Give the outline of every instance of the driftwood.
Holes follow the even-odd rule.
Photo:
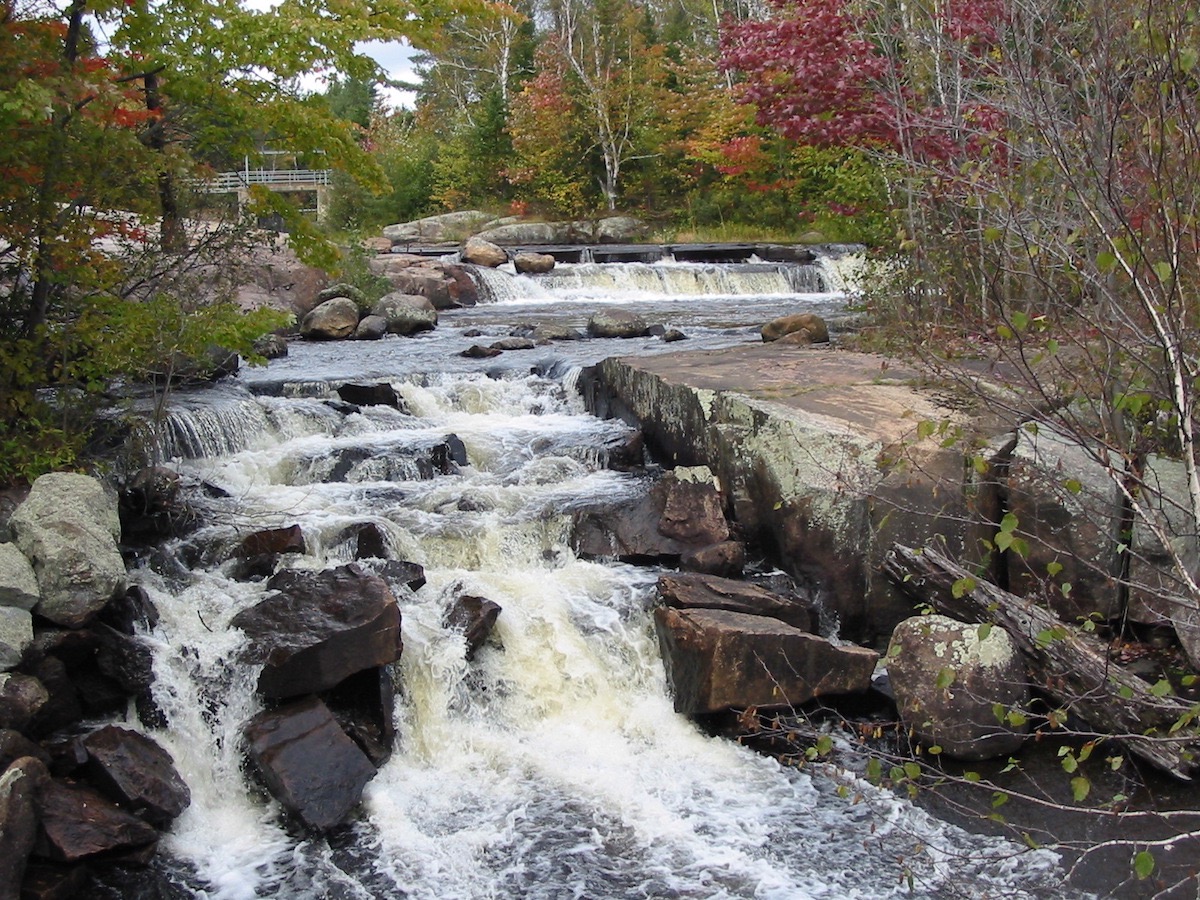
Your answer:
[[[1025,659],[1031,681],[1064,707],[1142,759],[1181,779],[1188,780],[1200,761],[1200,732],[1190,727],[1171,728],[1182,720],[1190,723],[1192,706],[1172,696],[1156,696],[1148,683],[1109,659],[1105,646],[1099,639],[1068,624],[1049,610],[976,577],[933,548],[917,550],[895,544],[884,564],[884,570],[904,591],[953,618],[968,622],[989,622],[1005,629]]]

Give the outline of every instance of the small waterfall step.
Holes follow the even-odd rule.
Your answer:
[[[651,263],[673,258],[677,261],[708,263],[735,263],[748,261],[756,257],[762,261],[779,262],[812,263],[821,255],[821,249],[806,245],[753,242],[731,243],[717,243],[606,244],[516,245],[505,247],[510,253],[531,252],[553,255],[557,261],[570,263],[587,262],[605,263],[618,262],[638,262]],[[398,245],[394,251],[423,256],[444,256],[459,251],[459,244],[433,244],[429,245]]]

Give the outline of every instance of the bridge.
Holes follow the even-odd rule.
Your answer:
[[[327,196],[331,173],[330,169],[251,169],[247,166],[243,170],[219,173],[212,178],[198,183],[197,188],[207,193],[237,193],[239,209],[249,203],[250,187],[258,185],[263,186],[272,191],[288,193],[311,193],[315,195],[315,206],[302,208],[301,212],[315,212],[318,221],[323,220],[327,207]]]

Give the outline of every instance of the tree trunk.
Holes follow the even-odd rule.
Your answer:
[[[1190,722],[1190,705],[1172,696],[1155,696],[1149,684],[1110,660],[1102,641],[1065,623],[1049,610],[977,578],[933,548],[917,550],[895,544],[884,564],[884,571],[907,593],[964,622],[988,622],[1005,629],[1024,657],[1031,681],[1063,707],[1128,748],[1131,753],[1180,779],[1189,780],[1200,759],[1200,733],[1191,727],[1173,729],[1179,722]]]

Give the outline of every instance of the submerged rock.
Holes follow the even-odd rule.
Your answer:
[[[466,642],[466,659],[470,661],[481,646],[486,642],[502,610],[498,604],[485,598],[471,595],[458,596],[445,616],[444,623],[445,627],[462,633]]]
[[[277,592],[234,617],[231,624],[245,631],[251,642],[250,657],[263,663],[257,689],[267,697],[286,698],[329,689],[356,672],[395,661],[401,654],[400,612],[392,592],[381,577],[367,573],[356,564],[319,572],[284,570],[270,580],[267,587]]]
[[[364,753],[341,729],[327,706],[316,697],[292,703],[279,709],[262,713],[250,720],[245,729],[249,755],[270,792],[284,807],[311,829],[325,831],[342,822],[360,801],[363,789],[377,771]]]

